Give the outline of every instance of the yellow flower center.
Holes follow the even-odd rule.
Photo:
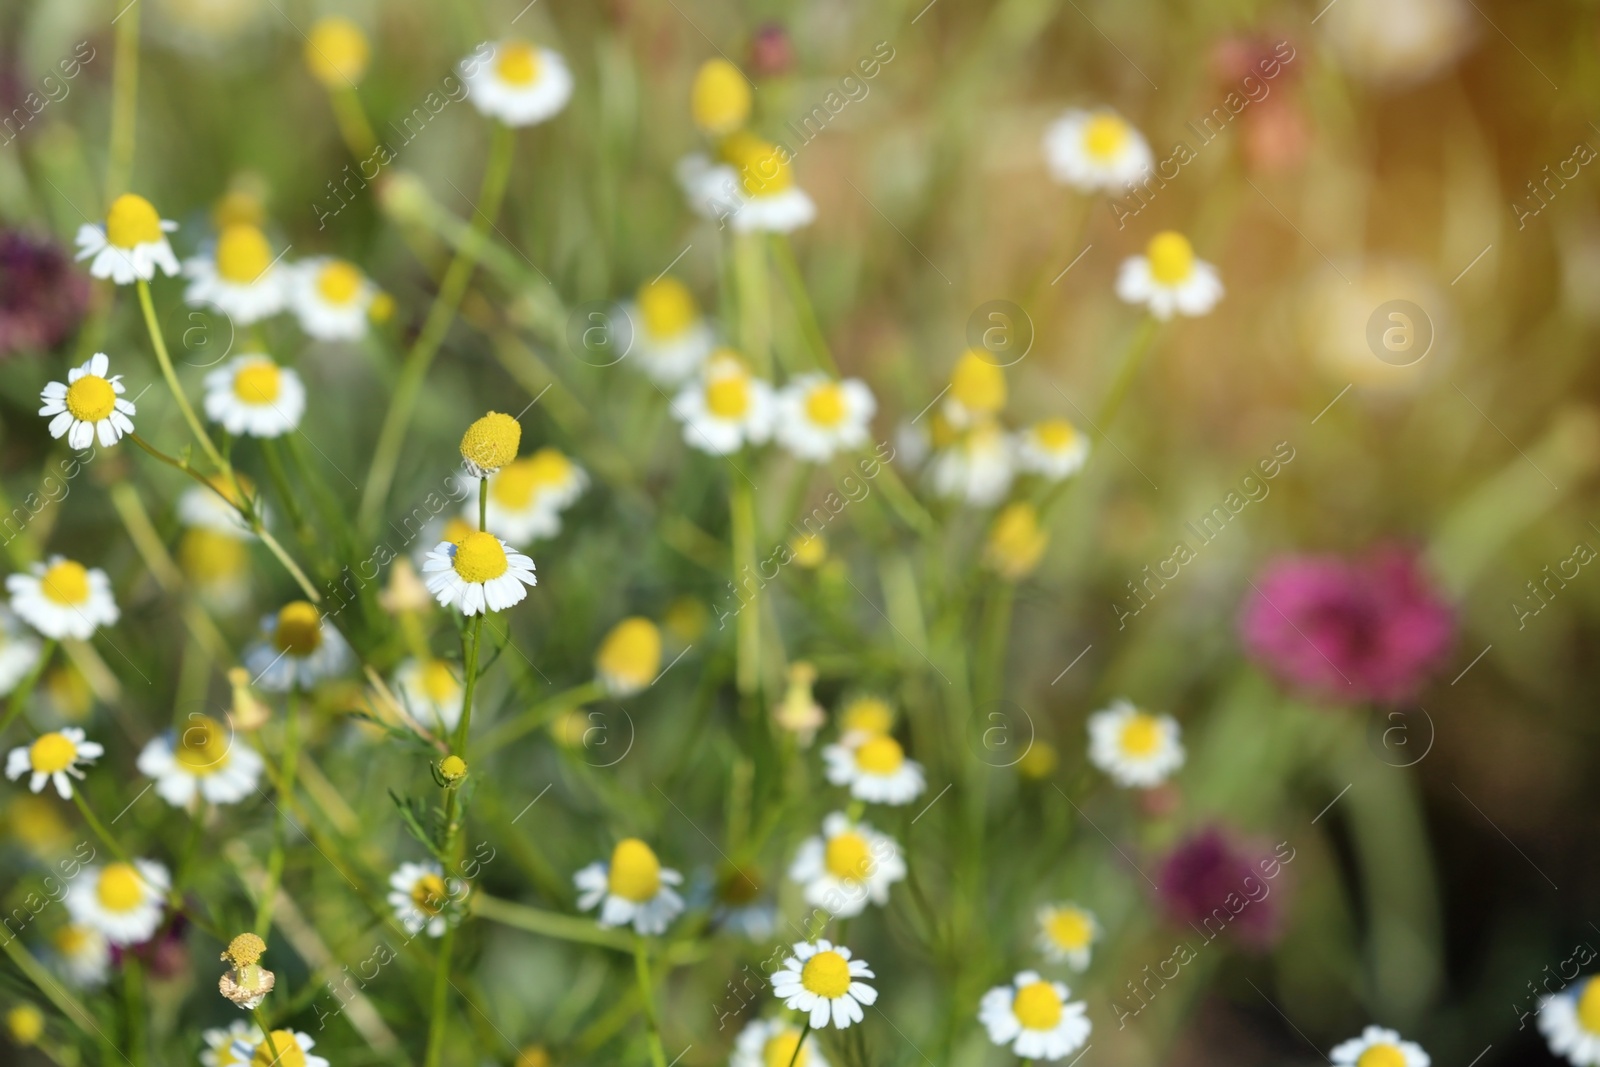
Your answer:
[[[708,383],[705,392],[706,404],[711,413],[719,418],[733,420],[743,417],[750,406],[750,392],[748,380],[743,374],[736,373],[719,376]]]
[[[216,252],[216,262],[219,275],[230,282],[247,285],[256,281],[272,263],[270,246],[261,230],[255,226],[246,224],[234,224],[223,229],[219,237]]]
[[[487,532],[477,531],[469,534],[458,544],[453,563],[454,570],[466,582],[477,584],[489,581],[505,574],[509,565],[505,551],[497,537]]]
[[[1018,1021],[1025,1029],[1039,1031],[1053,1030],[1059,1023],[1063,1012],[1063,1002],[1049,982],[1039,981],[1022,987],[1016,992],[1013,1003],[1013,1011]]]
[[[641,617],[630,617],[617,624],[603,641],[596,658],[597,669],[602,674],[616,677],[637,685],[645,685],[653,679],[660,663],[662,642],[659,629],[651,620]]]
[[[309,656],[319,648],[323,639],[320,616],[316,607],[307,601],[295,601],[284,606],[278,614],[274,634],[274,641],[279,651],[301,657]]]
[[[450,666],[442,660],[430,660],[422,668],[420,674],[420,685],[427,698],[437,704],[445,703],[453,699],[461,692],[461,688]]]
[[[856,698],[844,709],[842,717],[842,728],[848,732],[860,732],[875,735],[886,735],[893,726],[893,711],[887,702],[878,697],[866,696]]]
[[[540,57],[535,48],[525,42],[511,41],[500,45],[496,59],[496,70],[500,79],[508,84],[519,87],[531,86],[537,79],[540,71]]]
[[[306,1057],[293,1033],[288,1030],[272,1030],[270,1042],[265,1039],[257,1045],[250,1062],[250,1067],[306,1067]],[[277,1054],[275,1058],[273,1051],[275,1047]]]
[[[245,967],[258,963],[266,949],[266,944],[260,936],[250,932],[246,932],[233,937],[222,956],[237,967]]]
[[[553,448],[543,448],[528,459],[515,461],[502,468],[491,483],[490,494],[496,502],[512,510],[521,510],[534,503],[540,490],[560,486],[572,480],[573,464],[564,454]]]
[[[365,36],[356,24],[347,19],[339,17],[326,17],[318,21],[313,27],[305,49],[305,59],[314,76],[329,89],[345,89],[362,78],[367,67],[369,56],[369,47]]]
[[[162,239],[161,220],[153,205],[146,199],[134,194],[124,194],[113,201],[106,219],[106,233],[108,242],[114,246],[125,249],[131,249],[143,244],[158,242]]]
[[[690,327],[698,317],[698,310],[692,294],[685,284],[670,275],[642,285],[638,292],[636,302],[646,330],[653,337],[663,339],[677,337]]]
[[[844,419],[846,407],[842,385],[833,382],[827,382],[816,387],[808,395],[806,401],[806,412],[808,417],[814,424],[829,428],[837,426]]]
[[[797,1049],[801,1040],[801,1034],[794,1030],[785,1030],[767,1040],[763,1047],[762,1054],[763,1067],[803,1067],[808,1063],[808,1050],[804,1048]]]
[[[1600,1035],[1600,982],[1592,978],[1586,984],[1578,1000],[1577,1015],[1580,1025],[1590,1033]]]
[[[457,781],[466,775],[468,768],[466,762],[460,757],[456,755],[450,755],[440,762],[439,768],[441,776],[451,782]]]
[[[90,594],[88,572],[84,566],[72,560],[64,560],[48,568],[41,578],[41,589],[47,599],[63,606],[76,606],[87,602]]]
[[[28,1047],[37,1042],[44,1032],[45,1026],[45,1017],[37,1006],[25,1002],[14,1007],[7,1013],[6,1020],[12,1040],[20,1047]]]
[[[608,878],[608,889],[611,894],[635,903],[642,903],[653,899],[661,888],[661,867],[655,854],[646,843],[635,838],[620,841],[613,852]]]
[[[68,410],[76,420],[94,423],[108,417],[114,409],[116,394],[114,388],[107,379],[95,375],[85,374],[68,387],[65,403]]]
[[[865,881],[872,873],[874,864],[868,843],[862,835],[847,830],[828,839],[825,852],[825,865],[829,873],[842,880],[857,882]]]
[[[805,568],[814,568],[822,564],[826,558],[828,549],[826,540],[819,535],[806,534],[790,541],[790,548],[796,563]]]
[[[190,773],[197,776],[203,776],[218,772],[227,765],[230,745],[230,737],[220,724],[208,717],[191,718],[179,731],[175,752],[175,759]]]
[[[976,352],[970,351],[961,358],[952,372],[950,395],[967,411],[974,414],[993,414],[1005,406],[1007,391],[1003,370]]]
[[[197,583],[205,584],[232,578],[243,573],[247,568],[248,552],[245,542],[236,537],[205,528],[193,528],[185,532],[179,548],[180,561],[185,574]]]
[[[1185,281],[1193,271],[1195,259],[1193,248],[1187,238],[1174,231],[1165,231],[1152,238],[1147,247],[1147,255],[1152,276],[1157,281],[1165,285],[1174,285]]]
[[[997,517],[990,533],[988,544],[991,564],[1004,576],[1013,579],[1025,577],[1037,565],[1048,543],[1048,534],[1040,528],[1034,507],[1026,501],[1008,505]]]
[[[793,184],[792,169],[783,151],[776,146],[763,141],[756,140],[740,145],[740,157],[737,161],[743,187],[746,193],[754,197],[772,196],[783,192]]]
[[[894,738],[886,736],[876,736],[862,743],[855,751],[856,763],[861,770],[878,775],[889,775],[900,769],[904,762],[904,753],[902,747]]]
[[[317,277],[317,288],[321,297],[330,304],[337,306],[348,305],[354,301],[361,287],[362,275],[358,269],[348,262],[341,260],[332,260],[321,267]]]
[[[714,136],[740,128],[748,118],[751,110],[752,96],[749,82],[736,66],[724,59],[715,58],[705,62],[696,73],[691,90],[691,112],[695,124],[704,131]]]
[[[825,950],[815,954],[805,963],[801,973],[801,984],[806,990],[826,999],[837,999],[846,993],[851,983],[847,960],[836,951]]]
[[[118,862],[110,864],[102,871],[96,892],[99,903],[107,910],[118,913],[125,913],[138,907],[144,902],[146,893],[144,880],[132,864]]]
[[[1162,738],[1161,723],[1153,716],[1140,712],[1136,712],[1128,718],[1120,733],[1120,744],[1125,754],[1136,757],[1150,756],[1160,745]]]
[[[1092,158],[1103,162],[1114,158],[1128,140],[1129,132],[1127,124],[1117,115],[1110,113],[1100,113],[1090,120],[1084,130],[1084,147]]]
[[[492,411],[470,424],[460,443],[460,452],[463,458],[485,471],[497,471],[515,459],[520,445],[521,428],[517,420],[506,414]]]
[[[246,364],[236,372],[233,384],[233,392],[240,401],[250,404],[263,405],[272,403],[280,395],[281,377],[278,365],[268,360]]]
[[[447,901],[446,886],[441,876],[433,873],[427,873],[419,877],[411,891],[410,897],[413,904],[426,915],[434,916],[442,912]]]
[[[475,527],[459,516],[452,518],[446,522],[441,535],[442,540],[458,545],[467,537],[476,531]]]
[[[77,746],[69,739],[58,731],[41,735],[30,747],[29,756],[32,771],[49,774],[62,771],[71,766],[77,756]]]
[[[92,934],[89,928],[75,924],[68,924],[56,931],[52,938],[53,945],[62,956],[71,957],[81,952],[89,946]]]
[[[1080,910],[1068,908],[1055,911],[1047,919],[1046,930],[1050,938],[1063,949],[1070,950],[1080,949],[1088,946],[1093,939],[1093,926],[1088,916]]]
[[[1034,429],[1035,436],[1042,447],[1051,452],[1063,452],[1074,443],[1078,435],[1074,426],[1065,419],[1048,419],[1037,424]]]
[[[1406,1067],[1406,1059],[1402,1051],[1392,1044],[1383,1043],[1372,1046],[1363,1052],[1357,1061],[1357,1067]]]

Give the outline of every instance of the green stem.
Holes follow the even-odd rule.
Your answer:
[[[1147,315],[1134,332],[1122,354],[1116,375],[1099,409],[1096,422],[1101,434],[1105,434],[1118,413],[1138,373],[1155,337],[1159,322],[1152,316]]]
[[[280,1053],[278,1049],[269,1024],[262,1007],[258,1006],[252,1010],[252,1017],[261,1031],[272,1058],[271,1063],[275,1065],[280,1062]]]
[[[143,1027],[145,1012],[143,1000],[142,970],[136,956],[128,955],[123,958],[124,988],[124,1008],[126,1016],[126,1032],[125,1037],[130,1064],[139,1067],[145,1062],[145,1040]]]
[[[788,1067],[794,1067],[798,1060],[802,1048],[803,1048],[811,1030],[811,1024],[809,1016],[808,1016],[802,1030],[788,1064]]]
[[[755,572],[755,532],[756,520],[753,493],[748,482],[740,477],[730,480],[730,522],[733,542],[732,561],[734,587],[737,594],[741,571]],[[743,696],[753,695],[758,689],[760,644],[759,613],[755,605],[745,605],[736,618],[736,678],[738,692]]]
[[[641,997],[641,1006],[646,1023],[648,1040],[653,1067],[668,1067],[661,1036],[652,983],[650,977],[646,941],[641,935],[635,939],[634,948],[635,970]]]
[[[486,531],[487,525],[488,478],[479,478],[479,511],[480,531]]]
[[[438,1067],[445,1037],[445,1019],[448,997],[450,965],[457,927],[450,925],[444,934],[436,961],[425,1060],[425,1067]]]
[[[38,661],[27,677],[19,683],[11,693],[3,719],[0,719],[0,736],[2,736],[22,711],[26,699],[35,688],[57,646],[56,639],[46,639],[41,648]]]
[[[481,632],[487,612],[479,612],[468,625],[468,634],[463,638],[465,673],[462,713],[452,745],[454,753],[465,760],[466,749],[476,687],[481,641]]]
[[[358,526],[370,530],[386,498],[398,468],[400,454],[427,372],[458,310],[477,259],[464,247],[453,256],[423,326],[407,357],[379,435],[358,512]],[[512,129],[496,122],[490,153],[471,226],[480,239],[498,212],[510,174],[514,145]]]
[[[148,332],[164,377],[185,419],[210,460],[220,470],[226,472],[231,469],[203,427],[188,400],[178,380],[164,341],[154,308],[148,282],[139,278],[137,285],[139,299]]]
[[[128,853],[111,836],[108,831],[89,807],[85,799],[81,788],[73,788],[72,793],[73,801],[92,831],[122,863],[131,863]]]
[[[789,238],[786,234],[773,234],[771,242],[780,273],[786,286],[802,332],[811,348],[817,367],[837,377],[838,371],[805,284]]]
[[[269,930],[285,864],[289,817],[288,809],[293,803],[298,757],[298,716],[297,687],[291,687],[285,701],[283,747],[277,816],[274,839],[268,862],[267,880],[258,903],[253,930],[264,939],[270,939]]]
[[[771,321],[770,293],[764,242],[760,233],[736,233],[733,238],[738,297],[740,347],[759,377],[771,377],[770,343]]]
[[[113,199],[126,191],[131,172],[135,141],[139,71],[139,36],[140,12],[136,5],[130,3],[117,18],[114,58],[113,91],[107,173],[107,200]]]

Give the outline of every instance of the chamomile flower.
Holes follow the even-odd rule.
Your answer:
[[[109,974],[111,959],[110,945],[105,936],[95,927],[70,921],[54,931],[50,938],[51,957],[57,971],[71,984],[80,988],[97,988],[105,983]]]
[[[1360,1037],[1348,1040],[1335,1047],[1329,1056],[1336,1067],[1428,1067],[1432,1059],[1417,1043],[1402,1040],[1398,1032],[1391,1029],[1368,1025]]]
[[[1047,166],[1054,180],[1086,193],[1102,190],[1108,193],[1122,193],[1127,185],[1138,181],[1152,165],[1153,157],[1145,137],[1111,109],[1084,110],[1072,108],[1051,124],[1044,135],[1043,146]]]
[[[1564,1057],[1577,1067],[1593,1067],[1600,1064],[1600,981],[1592,976],[1558,994],[1541,998],[1538,1024],[1553,1054]]]
[[[113,625],[120,616],[107,575],[100,568],[89,568],[59,555],[53,555],[45,562],[32,564],[28,572],[8,575],[5,588],[11,593],[10,606],[16,615],[48,638],[88,639],[99,626]]]
[[[183,266],[183,273],[191,279],[183,298],[191,305],[215,307],[237,325],[249,325],[282,311],[287,301],[288,270],[276,263],[266,236],[259,227],[248,223],[234,223],[221,229],[213,253],[188,259]]]
[[[324,622],[318,609],[308,601],[293,601],[281,608],[277,614],[263,617],[261,624],[264,639],[246,650],[244,661],[258,687],[271,692],[286,692],[294,688],[309,689],[322,679],[338,675],[346,669],[350,659],[349,647],[336,628]]]
[[[105,353],[97,353],[81,366],[69,371],[67,382],[50,381],[41,392],[39,415],[50,418],[49,431],[53,438],[66,437],[68,445],[75,450],[87,449],[97,437],[102,447],[111,447],[125,434],[134,432],[131,417],[137,412],[134,403],[121,397],[125,389],[120,375],[108,376],[109,360]]]
[[[983,349],[969,349],[957,362],[952,370],[949,387],[940,411],[951,428],[962,429],[992,421],[1003,409],[1007,400],[1007,387],[1002,367]]]
[[[289,286],[289,302],[304,332],[314,338],[327,341],[354,341],[366,336],[370,311],[378,293],[377,287],[354,265],[345,260],[333,257],[314,257],[294,265]]]
[[[805,374],[791,381],[777,396],[774,434],[778,442],[801,459],[817,462],[828,460],[835,452],[858,448],[867,442],[870,421],[876,410],[876,402],[869,388],[859,379],[833,380],[822,374]]]
[[[263,759],[248,744],[236,738],[229,727],[207,716],[193,714],[179,726],[155,737],[142,749],[136,764],[139,771],[155,780],[155,792],[174,807],[188,807],[197,795],[212,804],[231,804],[240,802],[255,791],[263,768]]]
[[[1018,468],[1023,471],[1038,474],[1050,481],[1060,481],[1079,471],[1084,465],[1089,454],[1089,440],[1071,422],[1063,418],[1049,418],[1036,423],[1016,435],[1015,452]]]
[[[490,412],[471,423],[458,444],[467,476],[480,479],[489,477],[516,459],[520,445],[521,425],[514,417],[495,411]]]
[[[764,895],[762,885],[747,869],[730,865],[716,881],[712,895],[712,922],[718,930],[736,934],[752,941],[764,941],[771,936],[777,921],[777,907],[775,901]]]
[[[413,718],[429,729],[451,731],[458,725],[463,710],[464,696],[463,685],[454,667],[442,660],[408,658],[398,667],[394,679],[396,692]]]
[[[1185,752],[1180,740],[1180,726],[1170,715],[1147,713],[1125,700],[1116,700],[1109,708],[1093,713],[1088,720],[1090,761],[1120,786],[1150,788],[1160,784],[1184,763]]]
[[[186,489],[179,498],[177,512],[178,521],[188,527],[206,530],[244,540],[255,540],[255,535],[238,509],[231,501],[241,500],[240,495],[250,500],[258,515],[267,520],[265,506],[256,495],[253,483],[246,477],[234,470],[232,480],[219,475],[213,475],[208,479],[211,489],[196,485]]]
[[[691,113],[695,125],[708,136],[720,137],[740,129],[749,118],[752,104],[751,82],[735,65],[723,58],[707,59],[698,69],[691,85]]]
[[[505,537],[511,545],[526,545],[534,541],[556,536],[561,530],[561,512],[575,502],[589,484],[588,474],[558,449],[548,447],[537,450],[531,457],[514,459],[489,478],[486,527]],[[463,516],[471,522],[477,521],[478,505],[476,494],[470,494],[463,505]]]
[[[822,939],[814,943],[802,942],[793,944],[793,953],[772,977],[774,993],[788,1008],[808,1014],[812,1030],[831,1025],[843,1029],[865,1018],[861,1006],[874,1004],[878,995],[876,989],[860,980],[876,976],[865,960],[853,959],[850,948]]]
[[[207,416],[234,436],[279,437],[297,428],[304,412],[306,395],[300,377],[293,369],[282,367],[269,357],[261,354],[242,354],[206,375],[204,405]]]
[[[807,194],[794,185],[788,150],[741,130],[722,140],[716,161],[701,154],[692,154],[678,163],[677,176],[693,210],[702,217],[730,225],[737,232],[790,232],[812,222],[815,216],[815,205]]]
[[[390,890],[387,899],[400,921],[411,935],[426,930],[429,936],[436,938],[443,936],[451,922],[452,905],[462,894],[464,887],[458,879],[445,880],[441,866],[432,861],[424,863],[402,863],[389,879]]]
[[[1070,989],[1062,983],[1046,981],[1036,972],[1024,971],[1017,974],[1012,983],[990,989],[980,1003],[979,1017],[994,1044],[1004,1047],[1009,1045],[1014,1054],[1025,1059],[1052,1061],[1064,1058],[1084,1045],[1091,1030],[1091,1023],[1086,1014],[1087,1006],[1083,1001],[1069,1002]]]
[[[26,629],[14,613],[7,607],[0,605],[0,698],[10,694],[23,679],[27,678],[37,665],[42,649],[40,641]]]
[[[241,1057],[235,1054],[232,1047],[235,1042],[250,1043],[252,1034],[257,1033],[254,1024],[244,1019],[236,1018],[231,1020],[227,1028],[207,1028],[202,1035],[206,1048],[200,1052],[201,1067],[249,1067],[250,1056]],[[286,1049],[280,1048],[279,1053],[285,1053]]]
[[[104,867],[86,866],[68,889],[65,902],[74,921],[95,928],[116,946],[129,946],[150,940],[162,923],[164,899],[171,883],[167,869],[159,862],[136,858],[132,863],[114,862]]]
[[[603,639],[595,658],[596,676],[608,693],[616,698],[631,695],[649,687],[657,677],[662,655],[662,640],[660,630],[651,619],[635,616],[621,620]]]
[[[683,423],[683,439],[689,446],[714,455],[734,453],[746,444],[764,444],[771,436],[774,402],[771,385],[753,377],[742,360],[729,349],[719,349],[706,365],[701,381],[683,389],[672,403],[673,414]]]
[[[236,536],[204,528],[191,528],[184,532],[178,547],[178,561],[185,578],[193,585],[197,594],[208,607],[222,614],[230,614],[243,608],[248,604],[250,593],[249,550],[245,541]]]
[[[826,745],[822,751],[828,780],[834,785],[848,786],[853,797],[869,802],[899,805],[908,804],[924,791],[925,783],[922,765],[906,758],[902,746],[893,737],[886,735],[847,735],[841,743]]]
[[[1117,295],[1127,303],[1147,305],[1156,319],[1167,320],[1176,312],[1189,316],[1199,316],[1208,313],[1223,296],[1223,286],[1216,270],[1211,264],[1197,259],[1188,238],[1174,231],[1163,231],[1151,239],[1144,255],[1129,257],[1121,266],[1116,285]]]
[[[662,934],[671,921],[685,909],[683,899],[670,887],[682,884],[683,878],[678,871],[662,867],[654,851],[640,839],[627,838],[616,845],[609,863],[597,861],[574,874],[574,882],[580,893],[577,907],[585,912],[600,905],[599,924],[605,928],[631,924],[636,932],[646,935]]]
[[[104,753],[103,745],[85,739],[85,731],[75,727],[66,727],[59,731],[45,733],[30,744],[12,749],[7,758],[5,772],[7,779],[15,781],[25,774],[30,774],[29,789],[38,794],[48,782],[53,783],[61,799],[69,799],[73,796],[72,778],[83,779],[85,775],[78,763],[92,763]]]
[[[441,540],[428,556],[423,568],[426,586],[442,606],[455,607],[467,616],[507,609],[525,599],[526,587],[537,586],[534,563],[528,556],[512,551],[506,542],[490,533],[474,530],[457,543]]]
[[[180,268],[166,235],[179,227],[176,222],[162,219],[149,201],[135,194],[123,194],[113,201],[103,224],[86,223],[80,226],[75,239],[79,261],[93,256],[89,271],[95,278],[109,278],[119,285],[127,285],[139,280],[151,280],[159,267],[167,276],[178,275]]]
[[[1065,963],[1074,970],[1082,972],[1089,966],[1093,942],[1101,936],[1101,928],[1095,916],[1087,910],[1073,903],[1043,905],[1036,914],[1039,930],[1036,940],[1037,947],[1050,960]]]
[[[685,284],[671,275],[664,275],[641,286],[632,301],[619,306],[618,313],[625,323],[614,323],[614,332],[625,332],[632,342],[629,353],[639,370],[662,386],[677,386],[699,369],[715,347],[715,332],[700,311],[691,292]]]
[[[864,823],[854,822],[843,813],[835,812],[824,818],[821,836],[810,837],[803,841],[789,870],[789,878],[803,885],[806,902],[840,917],[850,917],[863,912],[869,902],[881,906],[887,903],[891,885],[906,876],[906,866],[893,839]]]
[[[572,94],[573,78],[562,56],[554,51],[517,40],[504,40],[490,44],[485,44],[460,64],[461,74],[470,100],[481,113],[511,126],[528,126],[548,120],[563,109]]]
[[[816,1037],[807,1034],[801,1045],[802,1030],[780,1019],[754,1019],[739,1033],[728,1067],[788,1067],[791,1063],[796,1067],[828,1067]]]
[[[967,431],[935,455],[931,468],[931,477],[935,491],[941,496],[962,499],[975,506],[984,507],[998,503],[1009,491],[1015,476],[1014,446],[1010,436],[995,422],[984,422]]]
[[[330,1067],[328,1059],[309,1052],[315,1045],[314,1039],[304,1032],[279,1029],[271,1031],[271,1041],[260,1035],[259,1030],[251,1030],[247,1035],[236,1038],[230,1049],[234,1062],[254,1067]]]

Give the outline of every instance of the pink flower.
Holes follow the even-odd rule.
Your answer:
[[[1330,556],[1289,557],[1272,563],[1258,579],[1244,606],[1240,622],[1241,637],[1250,654],[1286,683],[1332,701],[1398,703],[1413,697],[1447,654],[1454,633],[1454,614],[1433,589],[1413,552],[1389,546],[1356,560]]]
[[[1230,933],[1243,944],[1260,949],[1273,943],[1280,929],[1281,910],[1274,894],[1283,863],[1266,851],[1239,846],[1220,829],[1208,827],[1182,841],[1163,862],[1158,874],[1159,894],[1166,913],[1174,923],[1189,926],[1210,941],[1222,933]]]

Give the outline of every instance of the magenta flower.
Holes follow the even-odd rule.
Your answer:
[[[1446,656],[1454,634],[1454,614],[1432,587],[1414,553],[1391,546],[1359,559],[1322,556],[1289,557],[1272,563],[1255,583],[1240,616],[1240,635],[1250,655],[1285,682],[1331,701],[1398,703],[1413,697]]]
[[[84,314],[89,296],[88,280],[74,270],[65,251],[53,242],[16,231],[0,231],[0,359],[16,351],[32,351],[53,348],[72,334]]]
[[[1157,879],[1160,898],[1168,917],[1176,924],[1188,926],[1209,941],[1226,932],[1247,945],[1264,948],[1277,938],[1281,913],[1277,896],[1281,888],[1283,867],[1293,859],[1293,849],[1281,845],[1278,854],[1238,846],[1219,828],[1207,828],[1182,841],[1162,863]]]

